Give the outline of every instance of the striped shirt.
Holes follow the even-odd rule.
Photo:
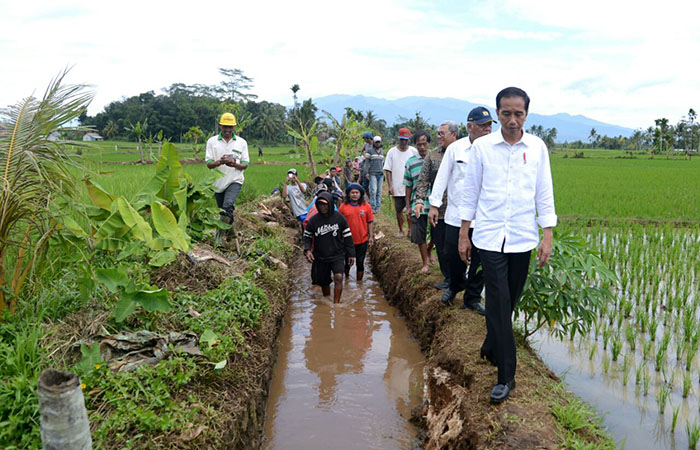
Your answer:
[[[416,203],[416,195],[419,177],[425,160],[418,155],[416,156],[411,156],[406,162],[405,166],[403,184],[406,186],[411,188],[411,192],[410,205],[411,215],[414,215],[413,211]],[[423,215],[427,215],[430,207],[429,203],[426,201],[424,205]]]

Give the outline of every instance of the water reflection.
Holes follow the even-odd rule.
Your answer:
[[[274,370],[267,407],[264,448],[379,448],[411,448],[417,431],[408,421],[411,409],[422,401],[422,372],[424,360],[417,342],[410,335],[395,309],[387,304],[378,285],[371,277],[358,284],[351,273],[351,280],[346,282],[341,305],[334,305],[323,298],[316,288],[311,288],[307,265],[299,262],[298,291],[294,297],[280,334],[278,362]]]

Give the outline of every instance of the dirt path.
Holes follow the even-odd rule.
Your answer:
[[[428,359],[424,377],[427,385],[427,403],[418,419],[427,430],[425,449],[441,448],[546,449],[569,448],[564,438],[575,438],[582,442],[593,444],[590,448],[605,448],[611,445],[610,440],[602,435],[594,420],[590,419],[578,433],[567,428],[568,424],[554,414],[555,409],[561,417],[562,408],[574,398],[563,389],[556,375],[545,366],[525,341],[518,342],[518,370],[516,376],[517,385],[508,401],[499,406],[490,405],[489,396],[496,379],[496,368],[478,358],[478,352],[486,332],[484,319],[472,312],[460,309],[458,301],[453,307],[443,307],[440,301],[441,292],[433,288],[433,284],[442,280],[436,265],[429,274],[419,274],[420,258],[416,247],[406,239],[394,237],[396,227],[380,216],[376,227],[386,235],[369,251],[374,273],[384,290],[387,299],[401,310],[409,326],[420,342]]]

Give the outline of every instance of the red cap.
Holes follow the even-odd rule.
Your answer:
[[[401,128],[400,130],[399,128],[398,135],[399,139],[407,139],[411,138],[412,135],[410,130],[407,128]]]

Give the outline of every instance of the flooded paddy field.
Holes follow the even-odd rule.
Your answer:
[[[698,351],[700,343],[700,300],[698,278],[700,274],[700,231],[695,227],[685,227],[666,224],[625,223],[610,225],[565,225],[577,234],[586,237],[592,249],[599,251],[606,264],[617,273],[619,281],[608,287],[614,295],[614,302],[602,305],[596,314],[597,320],[588,334],[561,341],[540,330],[533,340],[533,345],[550,368],[563,378],[574,393],[598,408],[615,439],[627,448],[664,449],[695,448],[700,436],[700,367]]]

